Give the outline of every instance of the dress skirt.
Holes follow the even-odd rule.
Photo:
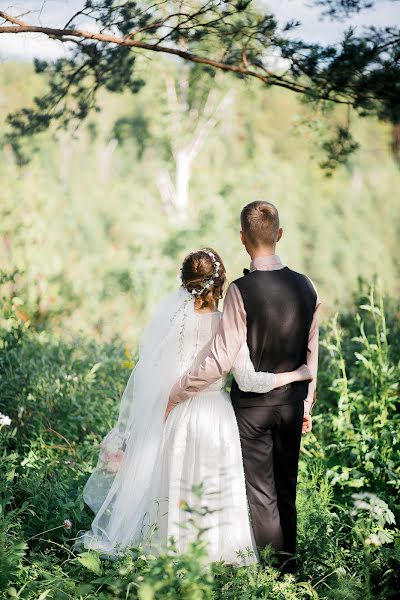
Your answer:
[[[159,458],[153,481],[153,504],[149,511],[148,522],[151,533],[149,547],[155,548],[164,546],[167,540],[173,539],[179,552],[186,552],[189,544],[199,537],[206,543],[209,561],[223,561],[236,565],[246,565],[257,561],[257,554],[249,518],[239,433],[233,408],[229,397],[223,389],[202,392],[175,407],[170,414],[165,425]]]

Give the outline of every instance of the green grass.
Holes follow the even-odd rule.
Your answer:
[[[159,557],[143,556],[139,548],[117,562],[100,561],[95,552],[77,556],[72,551],[75,535],[90,525],[92,515],[82,502],[82,488],[97,458],[97,443],[111,428],[131,365],[122,345],[117,342],[108,345],[73,336],[54,334],[50,326],[41,332],[22,323],[11,297],[5,298],[1,315],[0,380],[1,412],[11,416],[12,425],[0,428],[1,511],[0,516],[0,593],[4,598],[41,599],[134,599],[254,599],[295,600],[305,598],[363,599],[394,597],[399,586],[400,539],[394,521],[399,522],[399,441],[398,426],[399,336],[398,305],[389,301],[385,302],[372,290],[358,299],[352,312],[338,316],[323,328],[319,398],[314,420],[314,432],[303,441],[298,499],[300,572],[282,577],[273,564],[273,556],[267,550],[263,566],[236,569],[219,563],[208,570],[201,565],[205,552],[200,538],[186,555],[177,555],[172,544],[167,554]],[[65,518],[73,522],[71,530],[63,528]]]

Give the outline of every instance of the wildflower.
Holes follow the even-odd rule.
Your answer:
[[[4,414],[0,412],[0,427],[1,425],[5,426],[9,426],[11,424],[11,420],[9,416],[5,415]]]
[[[354,505],[357,509],[364,510],[368,510],[372,507],[366,501],[360,500],[356,500],[354,501]],[[358,511],[353,511],[356,512]]]
[[[368,545],[380,546],[381,544],[381,542],[377,534],[373,533],[365,540],[365,543]]]
[[[63,521],[63,525],[64,529],[68,531],[69,530],[72,528],[72,521],[68,519],[66,519]]]
[[[126,346],[124,352],[126,359],[122,364],[124,368],[131,369],[134,367],[133,357],[130,351]]]
[[[29,322],[30,318],[29,316],[24,310],[20,309],[16,309],[16,315],[25,323]]]

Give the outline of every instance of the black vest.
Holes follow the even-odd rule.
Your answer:
[[[247,341],[252,362],[256,371],[277,373],[294,370],[306,363],[309,333],[316,304],[317,294],[310,280],[303,275],[285,267],[279,270],[265,271],[254,271],[234,282],[238,288],[242,297],[247,318]],[[286,404],[306,399],[308,391],[308,382],[296,382],[273,390],[265,394],[242,392],[234,379],[231,391],[232,404],[238,407],[269,406]]]

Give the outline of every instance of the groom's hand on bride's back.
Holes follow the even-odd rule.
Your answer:
[[[302,430],[302,434],[306,434],[312,431],[312,419],[311,415],[307,414],[304,414],[303,419]]]

